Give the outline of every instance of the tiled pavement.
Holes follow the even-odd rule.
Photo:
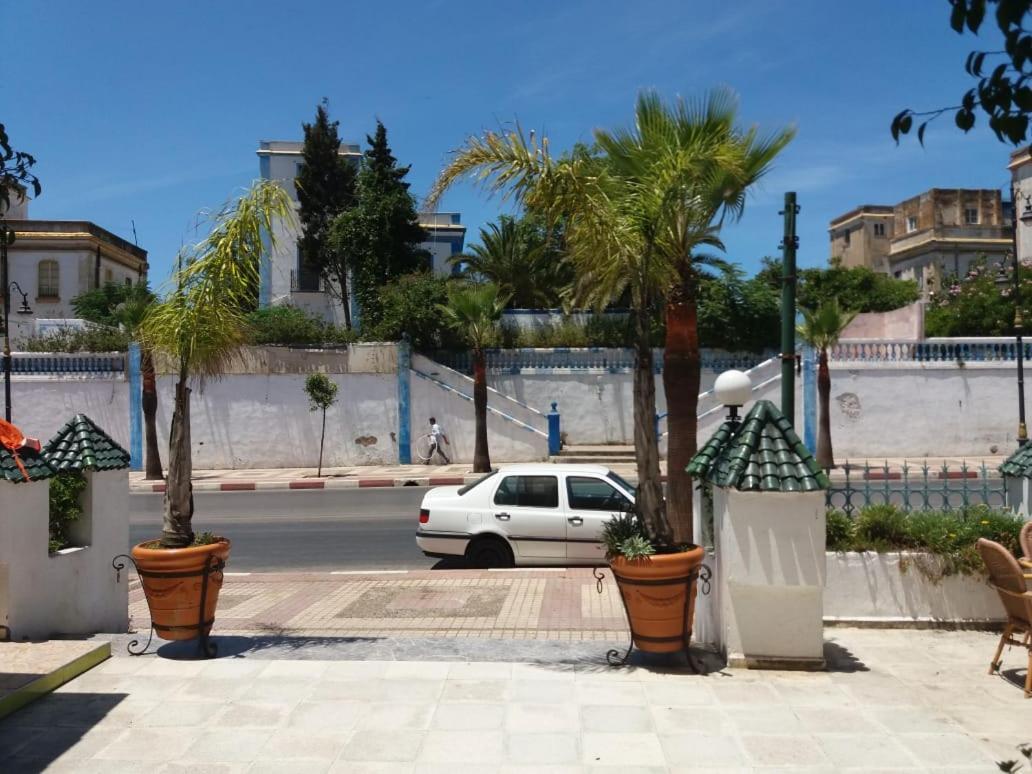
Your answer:
[[[595,660],[556,660],[552,663],[470,662],[301,661],[296,659],[222,658],[211,661],[175,661],[155,656],[113,658],[0,723],[0,767],[4,772],[51,771],[88,772],[405,772],[521,772],[860,771],[995,771],[994,760],[1015,756],[1014,746],[1032,738],[1032,704],[1012,682],[1020,657],[1005,656],[1005,677],[984,674],[996,638],[988,633],[835,629],[827,632],[830,671],[823,673],[716,671],[701,677],[655,666],[612,669]]]
[[[285,635],[386,637],[391,636],[575,640],[625,640],[627,627],[616,587],[604,582],[600,595],[590,569],[533,570],[366,573],[284,573],[226,574],[219,601],[215,634],[240,633]],[[142,590],[134,579],[131,585],[130,612],[132,627],[144,632],[150,624]]]
[[[195,490],[246,491],[276,489],[302,490],[416,485],[427,486],[461,484],[478,479],[467,462],[440,466],[410,465],[359,466],[323,469],[323,477],[317,477],[315,468],[246,469],[230,470],[195,470],[193,480]],[[873,458],[869,460],[839,460],[840,466],[829,474],[834,481],[845,477],[844,464],[849,463],[855,472],[854,477],[862,475],[864,464],[871,465],[870,479],[875,480],[898,478],[904,462],[910,466],[912,476],[919,476],[921,465],[928,464],[931,478],[938,478],[944,464],[949,468],[951,477],[961,475],[961,466],[966,463],[969,469],[968,476],[975,476],[983,462],[990,475],[995,475],[1005,456],[988,456],[983,458],[955,458],[933,457],[906,460],[902,458]],[[164,483],[144,480],[143,473],[130,473],[130,485],[134,492],[164,492]],[[617,463],[609,466],[623,477],[632,479],[637,475],[634,464]],[[661,471],[665,476],[666,462],[661,460]]]

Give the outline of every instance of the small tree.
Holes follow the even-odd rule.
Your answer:
[[[492,284],[473,285],[457,284],[450,287],[448,304],[437,306],[441,313],[456,331],[464,335],[472,350],[474,377],[473,395],[475,416],[475,440],[473,473],[485,473],[491,470],[487,433],[487,391],[485,349],[496,328],[507,300],[504,295],[500,295],[498,287]]]
[[[12,194],[21,197],[28,187],[32,188],[34,196],[38,197],[41,192],[41,186],[37,177],[30,171],[37,161],[31,154],[14,150],[10,144],[4,125],[0,122],[0,213],[4,213],[9,207]]]
[[[321,410],[322,414],[321,432],[317,476],[321,478],[326,421],[326,410],[335,403],[337,399],[338,385],[333,382],[323,373],[315,373],[308,376],[306,380],[304,390],[310,402],[310,411]]]
[[[817,463],[826,470],[835,467],[830,428],[830,371],[828,365],[828,349],[836,344],[842,332],[856,316],[857,312],[845,311],[841,309],[837,300],[832,300],[824,303],[815,310],[801,309],[804,321],[798,328],[799,335],[811,346],[819,351],[818,383],[819,411],[819,428],[816,455]]]

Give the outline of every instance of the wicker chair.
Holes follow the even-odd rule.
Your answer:
[[[1026,580],[1032,580],[1032,520],[1025,524],[1020,533],[1019,540],[1023,556],[1018,562],[1024,569]]]
[[[1028,651],[1028,665],[1024,689],[1025,698],[1032,698],[1032,643],[1029,636],[1032,632],[1032,591],[1028,591],[1021,566],[1008,550],[996,542],[981,538],[977,542],[977,548],[989,573],[991,584],[998,593],[1007,615],[1007,621],[989,670],[990,675],[998,671],[1004,646],[1008,644],[1024,648]]]

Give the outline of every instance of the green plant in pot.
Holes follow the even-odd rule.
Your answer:
[[[230,202],[212,217],[211,231],[205,239],[182,256],[165,298],[148,311],[140,329],[143,344],[166,361],[175,374],[174,407],[170,432],[167,482],[163,506],[163,528],[161,537],[134,545],[131,554],[140,573],[155,632],[164,639],[206,639],[214,618],[222,574],[208,571],[224,566],[230,552],[230,540],[207,532],[196,536],[192,526],[194,503],[191,479],[192,472],[190,406],[191,383],[194,379],[218,378],[248,340],[247,314],[257,306],[262,256],[274,243],[274,223],[279,219],[294,223],[292,200],[276,182],[257,181],[237,200]]]
[[[564,249],[577,277],[566,295],[574,305],[601,308],[624,297],[629,303],[634,333],[634,438],[638,483],[635,506],[656,554],[631,559],[618,554],[610,562],[627,606],[636,643],[644,650],[671,651],[683,649],[690,629],[696,576],[702,561],[702,550],[693,546],[693,482],[685,469],[696,452],[697,410],[701,367],[698,318],[699,287],[708,270],[726,265],[709,254],[722,248],[719,237],[722,224],[741,215],[748,189],[763,175],[794,134],[788,129],[767,135],[737,126],[737,105],[732,93],[717,89],[700,99],[666,103],[652,90],[639,94],[631,126],[612,131],[596,129],[592,148],[581,144],[554,156],[548,139],[526,134],[519,128],[470,138],[454,154],[430,192],[427,203],[431,208],[457,181],[470,178],[492,193],[499,193],[550,224],[564,223]],[[663,375],[668,412],[668,497],[664,500],[660,477],[652,333],[661,314],[667,320]],[[667,608],[679,607],[679,625],[656,624],[646,598],[659,599],[661,584],[681,588],[683,606],[666,599]],[[639,610],[647,617],[636,621]]]

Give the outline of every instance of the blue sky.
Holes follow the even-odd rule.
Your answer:
[[[997,142],[982,123],[965,137],[946,116],[929,129],[924,150],[913,140],[896,147],[886,129],[897,110],[954,104],[969,83],[962,64],[975,39],[949,30],[947,0],[871,0],[861,3],[820,0],[663,0],[494,3],[434,0],[419,2],[281,2],[155,3],[4,0],[6,76],[0,80],[0,116],[17,148],[36,154],[44,194],[30,206],[35,218],[88,219],[131,240],[131,221],[150,256],[152,284],[161,285],[182,242],[196,240],[197,213],[217,205],[258,175],[257,144],[261,139],[299,139],[320,98],[327,97],[344,139],[362,140],[380,117],[399,160],[411,166],[412,191],[423,195],[448,156],[469,135],[514,120],[548,134],[557,149],[591,137],[592,128],[620,126],[629,120],[637,91],[652,86],[668,97],[697,95],[716,85],[728,85],[740,94],[742,122],[768,129],[794,123],[799,135],[752,194],[743,220],[724,229],[727,257],[752,271],[763,255],[778,255],[783,191],[798,191],[801,265],[822,265],[828,258],[828,220],[862,203],[892,204],[931,187],[1000,187],[1006,185],[1009,147]],[[460,210],[471,240],[505,205],[465,186],[448,193],[441,209]]]

